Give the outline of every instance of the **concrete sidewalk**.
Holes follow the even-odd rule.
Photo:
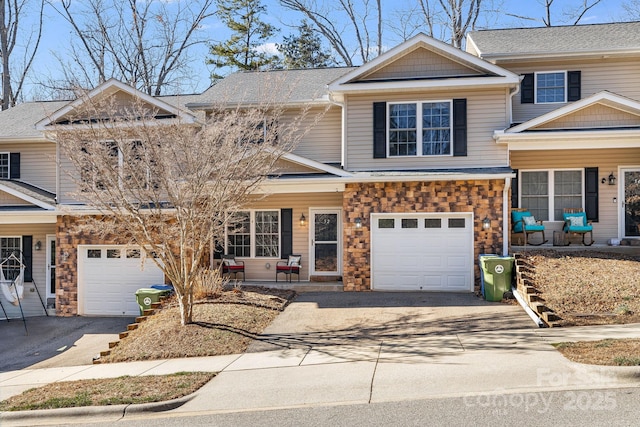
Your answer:
[[[174,411],[184,413],[248,410],[330,404],[363,403],[450,396],[463,397],[496,392],[531,393],[580,387],[601,388],[640,386],[640,367],[601,367],[577,364],[567,360],[551,346],[552,342],[608,338],[639,337],[640,325],[615,325],[577,328],[501,330],[399,337],[387,340],[378,338],[334,345],[323,343],[312,346],[223,356],[24,370],[0,373],[0,400],[31,388],[54,382],[93,378],[164,374],[181,371],[216,371],[221,373]],[[33,417],[76,416],[87,413],[86,409],[1,413],[2,425],[24,425],[35,423]],[[169,409],[174,407],[161,404],[104,407],[99,409],[101,416],[121,417],[123,413]]]

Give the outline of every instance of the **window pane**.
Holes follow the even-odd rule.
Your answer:
[[[87,252],[87,258],[95,259],[100,258],[101,258],[102,250],[98,249],[88,249]]]
[[[117,259],[121,257],[121,253],[120,249],[107,249],[107,258],[112,259]]]
[[[9,153],[0,153],[0,179],[9,179]]]
[[[422,136],[422,155],[449,155],[451,146],[450,141],[450,104],[447,102],[441,102],[437,103],[422,103],[422,125],[423,129]]]
[[[442,227],[440,218],[433,218],[429,219],[425,219],[425,228],[440,228]]]
[[[411,219],[402,219],[401,226],[403,228],[408,228],[413,229],[418,228],[418,220],[413,218],[409,218]]]
[[[250,212],[238,212],[233,223],[228,228],[228,240],[227,253],[240,257],[251,257],[250,216]]]
[[[255,242],[256,257],[279,257],[279,211],[255,211],[255,217],[256,230],[255,233]]]
[[[540,103],[565,102],[565,72],[559,73],[545,73],[537,74],[536,88],[537,102]]]
[[[582,171],[554,171],[554,219],[562,222],[563,218],[564,209],[569,208],[582,208]]]
[[[535,218],[541,220],[549,220],[549,204],[548,171],[541,171],[537,172],[521,172],[521,201],[522,207],[528,209]]]
[[[21,237],[2,237],[0,240],[0,257],[4,260],[8,258],[11,254],[15,255],[16,259],[8,259],[2,266],[2,270],[6,280],[14,280],[20,274],[20,260],[22,259],[21,250]]]
[[[392,104],[389,108],[389,152],[390,156],[404,156],[417,154],[417,134],[416,130],[417,108],[417,104]]]
[[[463,218],[452,218],[448,219],[448,228],[465,228],[465,219]]]
[[[390,229],[395,228],[395,220],[393,219],[384,219],[380,218],[382,219],[378,219],[378,228],[383,229]]]

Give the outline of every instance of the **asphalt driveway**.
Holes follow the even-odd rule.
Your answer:
[[[23,369],[27,367],[38,368],[70,366],[91,364],[93,357],[103,350],[108,350],[108,342],[117,340],[119,333],[125,331],[128,324],[133,322],[135,318],[127,317],[42,317],[26,317],[27,334],[22,319],[16,319],[0,321],[0,372]]]
[[[301,294],[287,307],[249,348],[248,352],[256,352],[290,348],[314,348],[325,346],[401,341],[408,338],[417,339],[450,336],[480,332],[495,332],[519,329],[537,328],[533,321],[516,302],[504,303],[487,302],[471,293],[386,292],[320,292]]]

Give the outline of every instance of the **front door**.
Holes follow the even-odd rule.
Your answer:
[[[621,169],[622,181],[621,195],[622,197],[621,222],[623,225],[623,237],[640,237],[640,169]]]
[[[311,235],[310,266],[311,275],[341,275],[341,209],[310,209],[311,221],[310,231]]]
[[[56,240],[54,235],[47,235],[46,238],[46,292],[47,298],[55,298],[56,288],[55,278],[56,264]]]

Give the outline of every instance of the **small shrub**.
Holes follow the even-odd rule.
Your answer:
[[[623,356],[619,357],[615,357],[614,359],[614,363],[618,366],[640,366],[640,357],[630,357]]]

